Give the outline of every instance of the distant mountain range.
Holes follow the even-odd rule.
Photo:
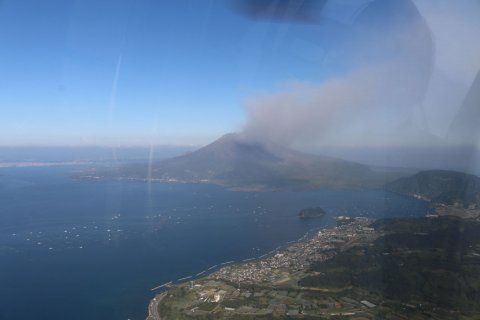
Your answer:
[[[422,171],[410,177],[404,177],[397,180],[386,185],[387,190],[407,195],[415,196],[430,201],[434,204],[463,206],[465,208],[480,208],[480,178],[476,176],[455,171],[437,170],[430,170],[426,171]]]
[[[378,172],[365,165],[334,158],[303,153],[284,147],[274,146],[246,140],[237,134],[227,134],[209,145],[184,155],[147,164],[125,166],[116,174],[119,179],[137,179],[168,182],[211,183],[238,190],[268,190],[326,188],[367,188],[381,186],[386,181],[391,181],[399,176],[398,174]],[[106,176],[101,175],[94,178],[101,178]]]

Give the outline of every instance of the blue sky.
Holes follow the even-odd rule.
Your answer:
[[[206,143],[227,132],[241,130],[249,119],[250,107],[245,107],[259,96],[272,95],[274,99],[292,83],[322,84],[351,72],[354,51],[366,52],[363,37],[349,48],[343,40],[348,40],[335,23],[350,23],[353,13],[369,1],[331,0],[324,11],[333,22],[324,24],[280,23],[250,20],[235,11],[224,1],[82,0],[2,0],[0,6],[0,145],[135,145],[164,144],[197,145]],[[442,17],[437,1],[435,7],[422,0],[416,0],[417,5],[438,24],[456,21],[472,8],[461,5],[457,15]],[[474,67],[461,65],[466,71],[459,75],[454,72],[462,69],[446,56],[443,71],[450,66],[460,93],[454,103],[464,94],[472,77]],[[431,113],[439,127],[435,133],[441,135],[452,114],[434,109]],[[349,124],[342,141],[353,135],[367,139],[374,134],[363,131],[351,132],[357,126]],[[436,105],[442,95],[433,95],[431,105]],[[472,40],[467,37],[457,48]],[[469,51],[474,61],[476,49]],[[276,110],[270,114],[274,123]],[[479,16],[474,14],[467,22]]]
[[[63,1],[7,1],[0,3],[0,102],[1,106],[0,145],[28,144],[80,144],[196,144],[211,140],[221,134],[240,128],[244,119],[243,103],[250,95],[273,90],[283,82],[298,79],[316,81],[326,74],[317,71],[322,51],[321,46],[311,40],[312,26],[257,22],[247,19],[220,2],[198,1]]]

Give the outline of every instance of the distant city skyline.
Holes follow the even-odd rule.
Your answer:
[[[348,79],[372,63],[354,56],[348,49],[369,52],[371,36],[354,38],[350,29],[356,12],[372,1],[329,1],[316,16],[327,19],[322,23],[299,23],[250,19],[236,11],[229,2],[183,0],[157,3],[153,1],[69,1],[55,0],[39,2],[6,0],[0,4],[0,111],[0,146],[134,146],[157,145],[203,145],[228,132],[246,130],[268,138],[285,140],[273,131],[296,130],[294,117],[302,113],[296,90],[300,88],[307,99],[323,99],[325,85],[343,81],[341,88],[358,87]],[[432,32],[435,46],[435,64],[428,90],[421,106],[413,106],[405,118],[430,135],[442,138],[480,66],[480,46],[475,38],[480,32],[480,6],[476,1],[452,2],[416,0],[416,4]],[[396,111],[380,115],[371,111],[347,125],[328,119],[339,129],[322,132],[307,130],[295,140],[284,142],[310,146],[327,145],[352,145],[415,144],[418,137],[406,137],[394,142],[388,139],[396,134],[389,124],[405,116]],[[255,125],[264,127],[265,121],[255,116],[266,111],[276,127],[266,132],[259,132]],[[289,100],[284,112],[276,107],[285,96]],[[310,117],[326,118],[324,110]],[[351,109],[336,111],[343,118]],[[365,91],[377,89],[366,81]],[[377,59],[391,58],[397,54],[389,53]],[[266,101],[274,105],[266,107],[258,101]],[[297,116],[300,124],[308,117]],[[383,103],[376,99],[363,102]]]

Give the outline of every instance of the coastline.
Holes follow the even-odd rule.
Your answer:
[[[163,288],[169,288],[183,283],[187,280],[197,280],[208,277],[214,273],[227,266],[241,265],[246,263],[253,262],[258,262],[262,260],[267,259],[273,255],[277,252],[287,249],[289,246],[307,241],[314,237],[320,231],[328,230],[332,228],[320,227],[322,228],[313,228],[309,230],[301,237],[295,240],[288,241],[278,246],[272,250],[257,257],[252,257],[243,259],[236,261],[233,260],[220,263],[211,266],[195,274],[185,276],[181,278],[174,280],[170,280],[164,284],[158,285],[150,289],[151,291],[155,291],[159,290]]]
[[[278,272],[276,279],[271,278],[267,279],[263,273],[258,270],[254,273],[258,276],[264,277],[263,279],[259,278],[251,282],[252,285],[261,283],[261,285],[285,282],[285,279],[290,279],[290,276],[285,277],[285,268],[291,268],[290,273],[298,273],[303,274],[310,263],[321,260],[332,258],[329,254],[320,258],[314,254],[310,255],[315,250],[304,250],[313,244],[312,248],[319,249],[324,243],[318,239],[322,237],[328,241],[326,242],[335,241],[336,235],[347,236],[346,230],[349,230],[348,223],[342,226],[332,226],[329,228],[314,228],[306,232],[303,236],[296,240],[290,241],[270,251],[255,258],[249,258],[238,261],[230,261],[220,264],[215,265],[193,276],[188,276],[152,289],[162,288],[166,290],[157,295],[151,300],[148,308],[149,312],[147,320],[157,320],[161,318],[158,309],[160,302],[174,289],[188,286],[188,282],[190,282],[190,288],[200,286],[199,283],[218,281],[225,281],[229,283],[239,283],[244,280],[237,277],[231,277],[235,272],[234,270],[248,269],[255,265],[262,266],[259,268],[264,268],[268,261],[283,259],[289,250],[294,248],[306,259],[298,259],[298,264],[294,266],[278,265],[278,269],[283,271]],[[366,226],[372,223],[375,220],[362,217],[356,217],[349,220],[355,228],[363,228],[371,235],[371,230],[367,230]],[[252,279],[252,272],[246,277]],[[271,272],[268,266],[268,270],[267,274]],[[183,279],[188,279],[188,281],[180,281]],[[242,278],[246,274],[242,272]]]
[[[163,292],[163,293],[158,295],[151,300],[148,307],[148,315],[146,319],[147,320],[161,320],[160,313],[159,315],[158,309],[158,305],[167,294],[167,292]]]

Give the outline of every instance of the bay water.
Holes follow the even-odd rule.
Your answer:
[[[81,168],[73,166],[57,167],[0,168],[0,320],[47,319],[90,319],[145,319],[149,301],[156,293],[150,289],[160,284],[196,274],[227,261],[238,261],[259,256],[322,228],[334,226],[334,216],[364,216],[373,218],[424,215],[429,210],[426,202],[379,190],[358,191],[316,190],[305,192],[233,192],[218,186],[203,184],[170,184],[134,182],[73,180],[70,175]],[[308,207],[322,207],[328,214],[322,219],[298,219],[298,211]]]

